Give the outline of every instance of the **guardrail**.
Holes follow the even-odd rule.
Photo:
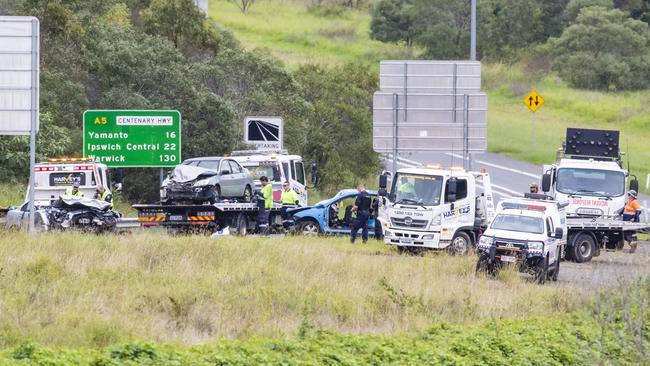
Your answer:
[[[130,218],[121,218],[117,220],[116,227],[119,229],[130,229],[139,228],[141,227],[141,223],[139,222],[137,217],[132,217],[134,218],[128,217]]]

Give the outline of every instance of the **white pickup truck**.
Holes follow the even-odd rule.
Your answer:
[[[482,227],[488,224],[494,216],[494,204],[488,172],[467,172],[461,169],[415,168],[398,170],[393,178],[392,185],[383,214],[382,223],[385,244],[396,245],[401,252],[420,248],[435,249],[446,249],[455,254],[467,254],[475,245]],[[386,180],[380,178],[380,188],[386,188]]]
[[[546,200],[544,195],[528,195],[524,198],[513,198],[502,200],[497,206],[497,214],[487,229],[480,238],[477,247],[478,260],[476,266],[476,271],[494,275],[505,265],[514,265],[519,272],[528,273],[534,276],[536,282],[542,284],[547,278],[557,282],[560,266],[561,255],[566,242],[566,216],[564,208],[568,203],[561,204],[555,201]]]

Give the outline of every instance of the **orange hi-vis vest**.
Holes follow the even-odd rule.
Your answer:
[[[641,207],[640,203],[635,199],[628,199],[626,202],[624,209],[624,214],[626,214],[635,215],[637,212]]]

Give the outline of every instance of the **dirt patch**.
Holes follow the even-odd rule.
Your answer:
[[[650,241],[640,241],[636,253],[630,253],[627,244],[625,249],[620,251],[601,251],[600,256],[593,258],[591,262],[585,263],[576,263],[565,261],[561,262],[560,274],[558,282],[561,284],[569,284],[576,287],[599,289],[616,286],[636,280],[650,275]]]

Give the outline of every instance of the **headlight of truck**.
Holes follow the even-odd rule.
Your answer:
[[[494,237],[484,235],[479,238],[479,243],[480,245],[491,246],[494,242]]]
[[[441,220],[440,215],[436,215],[434,219],[432,220],[430,225],[433,226],[439,226],[441,224]]]
[[[194,187],[200,187],[205,186],[211,183],[209,178],[205,178],[198,181],[193,184]]]
[[[528,243],[528,249],[532,250],[543,251],[544,245],[544,243],[543,242],[535,241],[531,241],[529,242]]]
[[[433,240],[435,237],[436,236],[432,234],[430,235],[424,235],[422,236],[422,240]]]

